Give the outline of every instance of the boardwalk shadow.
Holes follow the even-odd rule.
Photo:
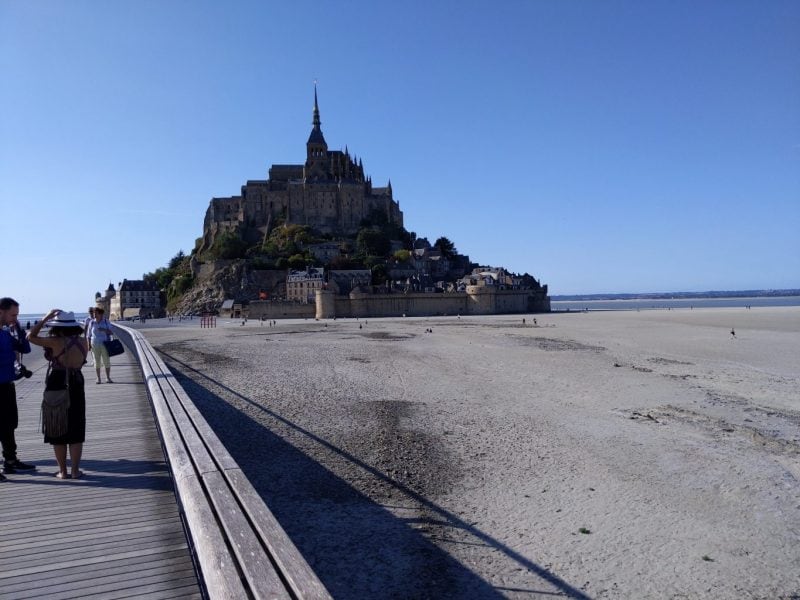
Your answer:
[[[413,527],[428,523],[449,529],[467,531],[476,545],[507,555],[546,589],[513,589],[524,596],[559,596],[586,599],[586,595],[538,565],[439,506],[352,455],[173,357],[162,353],[173,373],[304,556],[334,597],[340,599],[385,598],[466,598],[485,599],[502,598],[509,588],[496,588],[453,558]],[[422,507],[424,518],[416,511],[407,519],[396,515],[358,490],[315,460],[209,389],[205,384],[223,389],[248,405],[248,410],[290,427],[395,488]]]
[[[37,470],[15,475],[7,479],[12,485],[16,483],[31,485],[50,485],[63,486],[72,484],[91,487],[129,489],[144,489],[156,491],[170,491],[174,489],[168,466],[164,461],[121,460],[104,460],[90,459],[81,461],[81,470],[85,473],[79,480],[60,480],[54,476],[58,469],[54,460],[34,461],[37,465]]]

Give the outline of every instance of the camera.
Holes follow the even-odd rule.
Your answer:
[[[33,372],[26,368],[24,365],[18,364],[15,369],[15,381],[24,378],[30,378],[33,374]]]

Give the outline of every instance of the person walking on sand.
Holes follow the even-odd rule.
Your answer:
[[[736,336],[734,328],[732,328],[730,332],[732,337],[735,338]]]
[[[90,325],[90,329],[88,337],[89,343],[89,347],[92,353],[96,374],[96,384],[101,384],[101,364],[105,369],[106,379],[107,383],[113,383],[110,377],[110,358],[104,342],[111,340],[112,331],[110,322],[104,316],[104,309],[100,307],[96,307],[94,312],[95,316]]]
[[[58,390],[68,386],[70,402],[67,415],[67,432],[63,435],[55,437],[45,433],[44,442],[52,444],[59,470],[55,475],[60,479],[78,479],[83,475],[80,468],[86,425],[84,379],[81,370],[86,361],[88,346],[82,325],[76,321],[73,313],[53,308],[27,335],[30,342],[44,348],[45,357],[49,362],[48,376],[45,383],[47,390]],[[50,335],[46,337],[39,336],[44,323],[50,323]],[[71,474],[67,470],[67,447],[71,463]]]
[[[18,413],[15,384],[16,373],[15,364],[17,353],[29,353],[31,349],[24,332],[18,324],[19,305],[13,298],[3,297],[0,301],[0,443],[4,460],[4,473],[9,474],[36,469],[35,465],[24,463],[17,456],[17,447],[15,437],[15,430],[18,425]],[[0,482],[5,481],[6,477],[0,472]]]

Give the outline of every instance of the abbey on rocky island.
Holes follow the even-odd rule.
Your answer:
[[[371,177],[365,176],[362,161],[356,162],[347,150],[329,150],[322,132],[316,87],[314,93],[313,126],[306,145],[306,162],[301,165],[271,165],[268,180],[249,180],[242,186],[240,195],[223,198],[212,198],[205,216],[200,252],[211,248],[216,237],[224,233],[231,233],[251,244],[257,243],[278,223],[306,225],[322,233],[352,235],[358,232],[362,220],[379,211],[391,222],[403,227],[403,216],[398,202],[393,199],[390,180],[386,187],[373,187]]]

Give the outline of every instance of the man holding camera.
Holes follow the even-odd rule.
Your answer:
[[[19,304],[11,298],[3,296],[0,300],[0,442],[4,459],[4,470],[5,474],[36,469],[34,465],[24,463],[17,458],[16,451],[17,447],[14,432],[18,424],[18,416],[14,381],[18,378],[15,366],[17,359],[17,353],[29,353],[31,348],[26,336],[18,324]],[[5,481],[5,476],[0,473],[0,481]]]

